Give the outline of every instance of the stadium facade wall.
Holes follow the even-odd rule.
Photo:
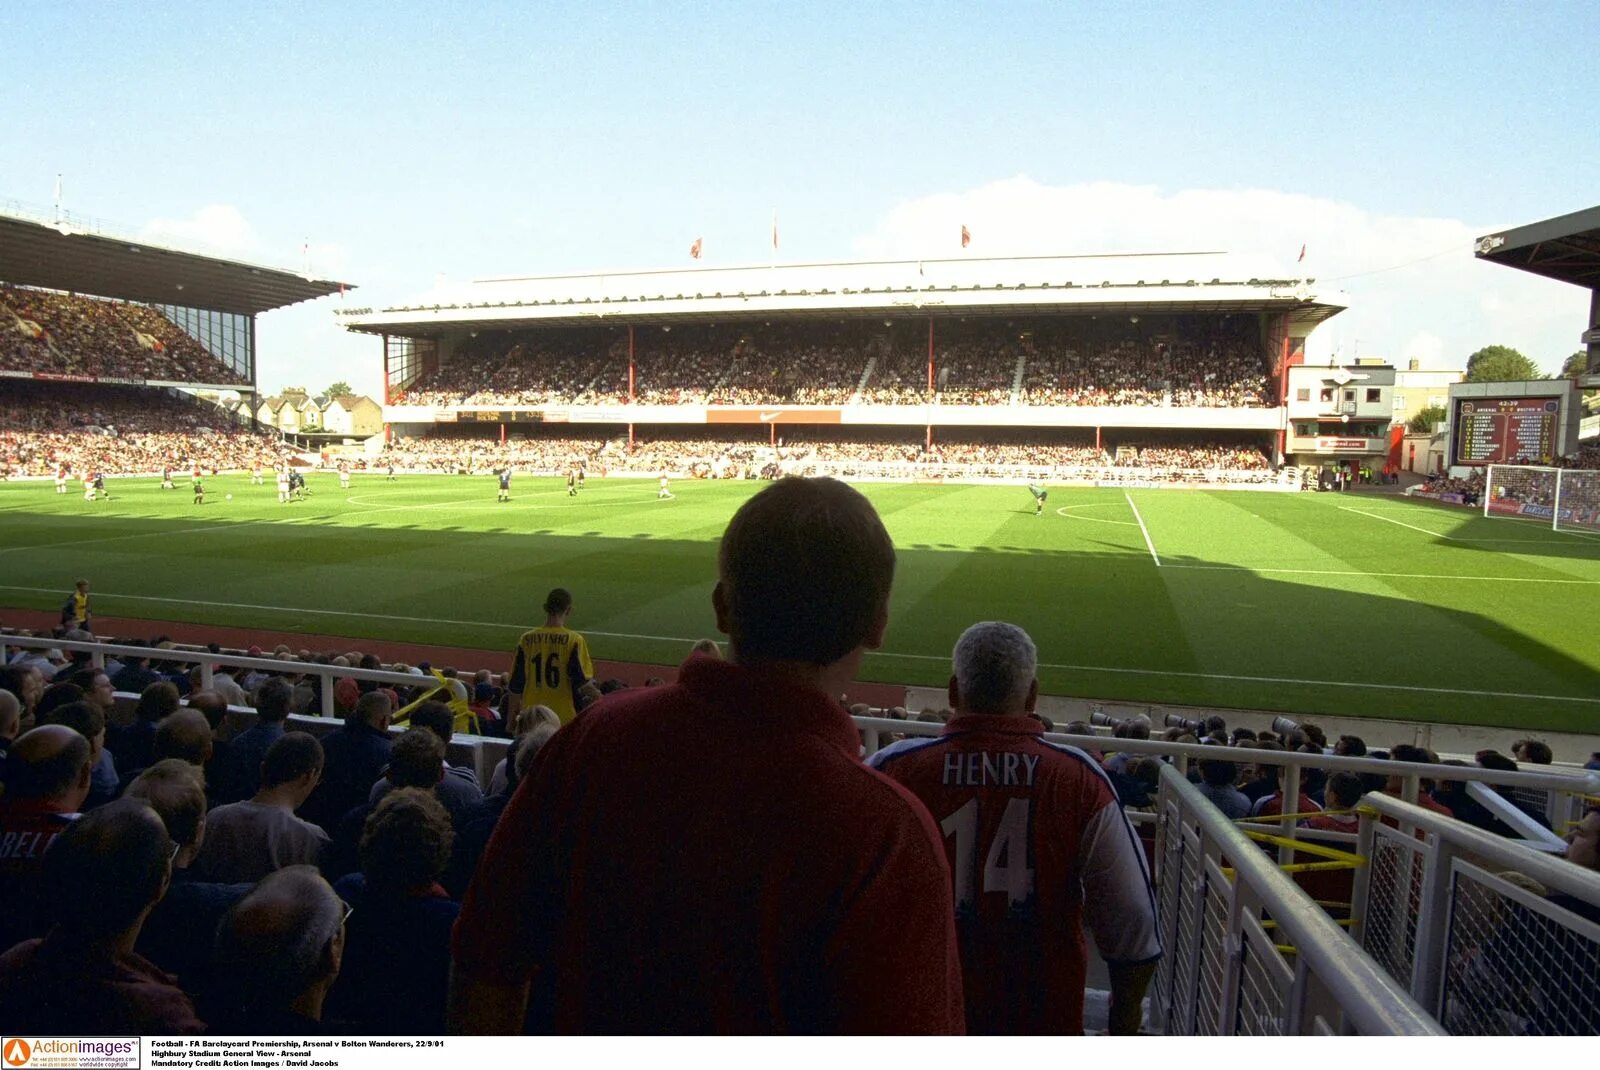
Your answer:
[[[914,426],[1165,428],[1181,430],[1228,430],[1277,431],[1285,428],[1285,409],[1130,406],[1084,407],[915,405],[884,406],[691,406],[614,405],[610,406],[531,406],[527,407],[387,405],[383,411],[388,424],[485,423],[517,423],[746,425],[785,424],[821,425]]]

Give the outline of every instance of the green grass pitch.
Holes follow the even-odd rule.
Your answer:
[[[1042,690],[1052,694],[1580,731],[1600,731],[1600,538],[1383,496],[1055,488],[1043,517],[1021,487],[866,485],[898,547],[899,565],[885,647],[864,664],[867,679],[942,686],[954,637],[976,619],[1007,619],[1027,628],[1039,645]],[[315,474],[309,501],[279,505],[273,486],[251,486],[246,476],[209,478],[205,506],[193,506],[187,486],[163,492],[155,479],[111,479],[112,500],[88,503],[43,481],[0,485],[0,605],[55,610],[76,576],[93,579],[98,613],[509,650],[519,630],[542,619],[538,606],[548,587],[567,586],[576,596],[574,619],[600,658],[672,664],[694,639],[715,634],[710,607],[717,539],[731,513],[762,484],[676,481],[673,500],[658,501],[653,480],[594,479],[576,500],[554,479],[518,478],[511,503],[497,504],[494,478],[357,475],[346,493],[332,474]]]

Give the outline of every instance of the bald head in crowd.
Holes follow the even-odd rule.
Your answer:
[[[157,725],[154,743],[155,759],[176,758],[196,766],[204,766],[212,755],[213,743],[210,723],[201,711],[194,709],[181,709],[163,718]]]
[[[51,846],[45,857],[45,882],[52,895],[56,923],[64,930],[91,937],[137,931],[151,907],[165,894],[170,876],[171,840],[163,820],[148,806],[139,800],[118,800],[78,819]]]
[[[22,708],[19,698],[7,690],[0,690],[0,743],[8,743],[17,736],[20,730]]]
[[[353,714],[353,719],[380,731],[388,728],[394,705],[387,694],[381,691],[374,691],[362,695],[356,704]]]
[[[242,1014],[290,1011],[320,1020],[322,1002],[339,971],[344,946],[343,903],[313,866],[298,865],[280,869],[265,877],[223,917],[216,935],[216,961],[233,981],[230,994]]]
[[[79,732],[62,725],[48,725],[32,729],[16,739],[9,750],[5,801],[10,802],[25,800],[49,801],[58,812],[69,813],[77,811],[89,794],[92,765],[90,744]]]

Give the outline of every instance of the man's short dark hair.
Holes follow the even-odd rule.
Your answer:
[[[104,714],[100,707],[86,701],[78,700],[58,706],[47,713],[41,712],[36,720],[38,724],[59,724],[73,729],[90,741],[105,731],[106,724]]]
[[[410,713],[410,726],[424,728],[433,732],[443,743],[448,744],[453,737],[454,723],[454,715],[449,706],[443,702],[430,700],[422,703]]]
[[[56,710],[70,704],[80,702],[85,694],[82,689],[74,684],[66,682],[52,684],[44,689],[38,701],[35,712],[37,723],[55,723],[48,719]]]
[[[8,800],[49,799],[62,795],[78,783],[91,758],[92,748],[88,740],[80,733],[74,733],[72,738],[46,756],[27,761],[23,757],[31,751],[26,738],[31,733],[25,733],[13,742],[6,759],[5,795]]]
[[[1365,784],[1361,775],[1344,771],[1340,771],[1332,774],[1328,779],[1326,789],[1326,798],[1329,809],[1348,809],[1356,804],[1364,793]]]
[[[210,724],[199,710],[180,709],[163,719],[157,726],[154,741],[154,754],[157,759],[175,758],[196,766],[203,766],[211,749],[212,737]]]
[[[544,612],[550,615],[557,615],[569,611],[573,601],[571,593],[563,588],[554,588],[548,594],[543,605]]]
[[[391,747],[388,765],[388,778],[395,788],[410,787],[431,789],[440,782],[445,753],[444,743],[430,730],[421,726],[412,728],[400,736]]]
[[[346,720],[346,724],[365,724],[376,728],[374,722],[393,713],[394,703],[386,692],[375,690],[361,695],[350,715]]]
[[[43,861],[44,885],[58,925],[64,930],[81,935],[113,934],[126,930],[150,904],[159,898],[169,873],[172,841],[159,815],[141,800],[119,800],[82,816],[53,842]]]
[[[1476,756],[1477,765],[1486,770],[1505,772],[1517,772],[1520,768],[1516,761],[1494,750],[1480,751]]]
[[[735,513],[723,536],[719,552],[720,582],[727,613],[730,640],[739,657],[796,661],[821,666],[837,662],[868,639],[879,617],[885,613],[894,576],[895,554],[892,541],[870,502],[856,490],[834,479],[785,477],[753,496]]]
[[[1519,742],[1522,753],[1522,758],[1531,764],[1540,765],[1547,765],[1553,763],[1553,752],[1551,747],[1546,743],[1540,740],[1528,739]]]
[[[156,723],[180,707],[181,699],[177,687],[169,681],[162,680],[151,683],[145,687],[141,693],[135,709],[135,718],[140,721]]]
[[[1366,744],[1361,737],[1349,734],[1342,734],[1335,746],[1336,751],[1342,756],[1351,757],[1364,757],[1367,753]]]
[[[366,819],[359,844],[360,863],[370,887],[383,891],[406,892],[429,885],[437,879],[449,861],[454,837],[448,812],[430,792],[413,788],[393,790],[379,802]]]
[[[269,788],[293,781],[322,769],[324,760],[323,750],[316,737],[304,732],[288,732],[272,743],[263,758],[260,784],[262,788]]]
[[[1238,769],[1236,763],[1229,761],[1210,759],[1203,759],[1198,763],[1202,779],[1205,784],[1213,786],[1234,786],[1238,776]]]
[[[262,682],[257,688],[255,695],[255,706],[259,723],[279,723],[285,721],[291,710],[294,694],[294,687],[281,677],[270,677]]]

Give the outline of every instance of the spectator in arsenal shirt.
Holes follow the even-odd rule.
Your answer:
[[[166,894],[174,846],[160,817],[140,800],[118,801],[84,817],[56,839],[44,861],[42,875],[55,925],[43,939],[26,940],[0,956],[0,1001],[10,1021],[27,1024],[47,1035],[162,1034],[199,1033],[204,1029],[191,1002],[172,978],[133,950],[150,910]]]
[[[1003,622],[982,622],[967,629],[955,645],[948,700],[956,713],[939,738],[906,740],[874,754],[872,765],[915,792],[945,828],[963,965],[968,1028],[973,1032],[1011,1034],[1082,1034],[1085,975],[1084,923],[1088,925],[1111,972],[1110,1032],[1131,1035],[1140,1029],[1142,998],[1161,952],[1151,883],[1140,841],[1123,812],[1107,774],[1084,752],[1043,740],[1044,725],[1030,716],[1038,697],[1036,646],[1022,629]]]
[[[468,892],[455,929],[449,1023],[454,1030],[503,1034],[523,1028],[575,1033],[925,1033],[962,1031],[964,1018],[950,879],[939,829],[911,793],[860,763],[857,731],[837,698],[851,683],[866,651],[879,646],[887,625],[895,552],[884,526],[863,495],[835,480],[790,478],[775,482],[741,506],[724,533],[712,602],[719,628],[729,636],[727,661],[691,656],[673,686],[615,691],[555,733],[506,809]]]
[[[10,748],[5,796],[0,797],[0,943],[7,947],[25,937],[43,935],[42,904],[39,882],[41,860],[55,839],[72,825],[91,789],[92,746],[80,733],[64,725],[48,725],[32,729],[16,739]]]

